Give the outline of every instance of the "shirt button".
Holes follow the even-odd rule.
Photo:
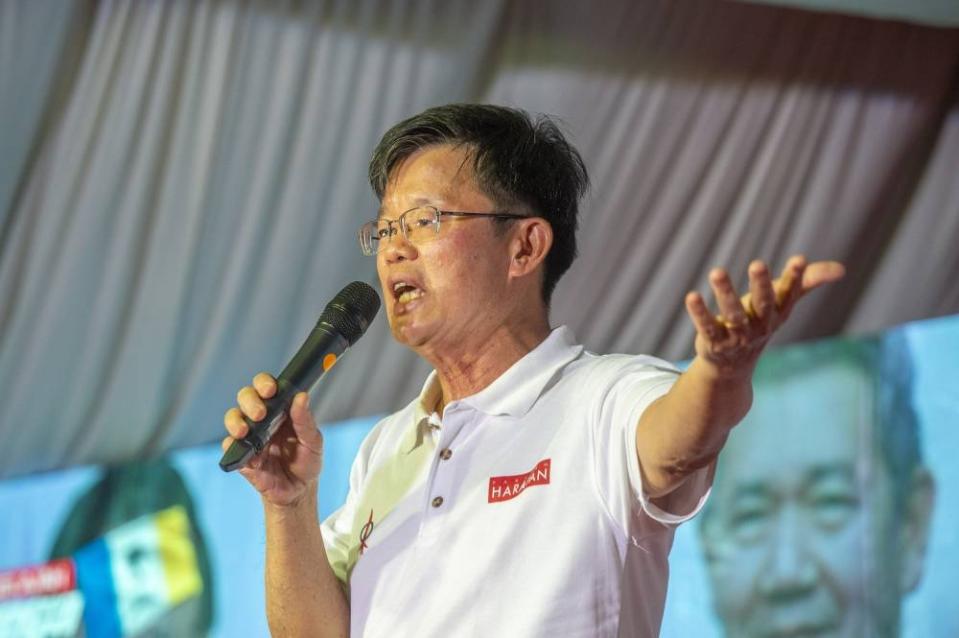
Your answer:
[[[440,458],[443,460],[447,460],[452,456],[452,452],[453,451],[448,448],[444,448],[440,453]]]
[[[434,508],[437,508],[441,506],[444,500],[441,496],[438,496],[433,499],[431,503]]]

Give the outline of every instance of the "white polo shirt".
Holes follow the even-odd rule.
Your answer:
[[[680,513],[664,513],[644,496],[635,445],[635,429],[644,408],[669,389],[679,373],[671,364],[648,356],[596,355],[586,352],[563,326],[478,394],[448,403],[441,418],[432,412],[441,391],[434,371],[418,399],[376,425],[364,442],[353,465],[347,502],[323,523],[322,532],[333,571],[349,586],[352,636],[549,636],[655,636],[659,632],[668,576],[667,558],[676,524],[694,515],[706,500],[713,468],[700,470],[669,497]]]

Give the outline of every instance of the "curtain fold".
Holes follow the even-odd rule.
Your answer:
[[[523,2],[332,0],[314,3],[217,0],[26,2],[0,4],[0,250],[0,440],[0,478],[75,464],[125,460],[220,438],[223,414],[239,388],[260,370],[279,371],[307,334],[326,302],[351,279],[375,281],[375,265],[355,247],[355,231],[377,208],[365,180],[369,153],[386,127],[431,105],[462,101],[498,102],[558,116],[585,157],[594,182],[581,217],[580,257],[557,290],[551,314],[553,325],[568,323],[592,350],[651,353],[673,358],[690,356],[693,331],[681,303],[687,290],[704,289],[709,267],[724,264],[742,282],[750,257],[766,258],[777,270],[791,252],[843,260],[851,267],[846,281],[805,301],[778,340],[875,330],[912,319],[959,312],[956,250],[959,237],[959,104],[959,31],[761,6],[698,0],[605,3],[602,8],[550,0]],[[323,421],[395,410],[415,396],[427,371],[425,364],[393,342],[382,317],[327,380],[312,404]]]

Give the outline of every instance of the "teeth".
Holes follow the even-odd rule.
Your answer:
[[[420,297],[423,293],[416,286],[403,280],[395,282],[392,289],[397,300],[403,303]]]
[[[422,290],[417,289],[411,289],[413,290],[408,290],[399,295],[398,300],[399,303],[404,304],[408,303],[423,296]]]

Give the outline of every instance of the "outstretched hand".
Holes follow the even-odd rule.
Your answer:
[[[732,376],[751,373],[760,353],[776,330],[784,323],[800,298],[817,287],[839,280],[845,273],[844,265],[834,261],[824,261],[807,264],[803,256],[793,256],[788,260],[781,276],[773,281],[766,263],[758,260],[751,262],[749,268],[749,293],[739,297],[726,270],[719,268],[712,269],[709,276],[710,284],[715,294],[719,314],[710,312],[701,294],[697,292],[688,293],[685,300],[686,309],[696,329],[695,347],[696,355],[717,368],[722,374]]]

